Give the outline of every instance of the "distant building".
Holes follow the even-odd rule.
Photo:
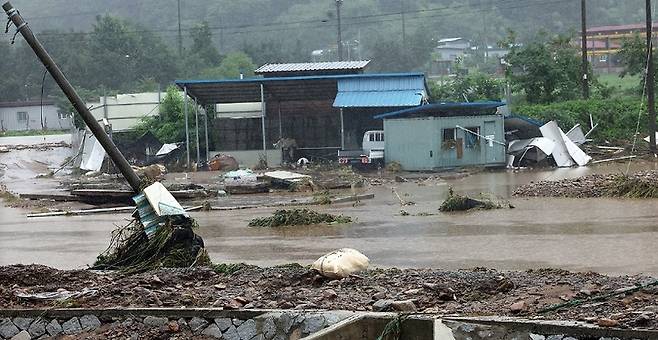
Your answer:
[[[439,40],[437,45],[435,48],[433,73],[443,75],[454,74],[453,65],[458,59],[463,59],[468,54],[471,47],[470,41],[460,37],[454,38],[444,38]]]
[[[623,69],[620,64],[620,60],[617,55],[621,48],[624,39],[628,39],[637,35],[646,40],[646,24],[639,24],[634,24],[607,26],[600,26],[587,28],[588,59],[595,71],[611,73],[618,73]],[[658,28],[658,23],[653,23],[654,29]],[[576,42],[579,46],[581,45],[580,38]]]
[[[35,101],[9,102],[0,102],[0,131],[14,131],[37,130],[47,129],[50,130],[62,130],[71,128],[72,124],[72,120],[69,113],[60,113],[53,100],[43,100],[43,106],[40,100]]]
[[[459,37],[454,38],[448,38],[440,39],[435,50],[433,64],[431,72],[433,74],[444,75],[455,74],[454,63],[459,60],[477,54],[482,47],[473,45],[469,40]],[[499,60],[508,54],[509,50],[493,46],[487,46],[487,50],[484,55],[488,58]]]
[[[107,97],[101,97],[98,103],[86,103],[91,107],[90,111],[99,122],[106,118],[112,127],[112,131],[125,131],[134,129],[144,117],[158,115],[160,111],[160,105],[166,93],[150,92],[148,93],[123,94]]]

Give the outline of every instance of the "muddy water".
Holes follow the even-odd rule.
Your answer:
[[[315,226],[274,229],[255,229],[245,227],[251,218],[268,215],[273,209],[200,212],[193,215],[201,226],[198,232],[203,236],[214,262],[244,262],[261,265],[269,265],[293,262],[308,264],[327,251],[342,247],[353,247],[367,254],[375,266],[428,267],[453,269],[480,266],[510,269],[556,267],[580,271],[592,270],[610,274],[629,274],[644,273],[658,276],[658,254],[655,250],[658,239],[658,200],[509,198],[515,188],[531,181],[576,177],[595,172],[607,173],[625,170],[626,163],[585,168],[513,172],[504,171],[484,172],[461,178],[389,184],[365,189],[375,193],[375,199],[363,201],[361,205],[345,204],[321,207],[317,209],[353,216],[355,223],[339,226]],[[0,264],[25,263],[39,263],[64,268],[82,268],[93,261],[96,255],[106,247],[114,224],[121,224],[130,216],[126,214],[26,219],[24,210],[0,208]],[[469,213],[441,214],[436,210],[451,185],[456,191],[472,194],[491,192],[510,201],[517,208]],[[272,196],[250,196],[240,196],[240,202],[271,202]],[[391,191],[392,184],[405,201],[412,201],[417,204],[402,207]],[[633,163],[632,170],[655,168],[655,163]],[[212,204],[231,205],[231,198],[219,198]],[[407,211],[412,216],[400,216],[400,209]],[[418,214],[432,214],[428,216],[413,216]]]

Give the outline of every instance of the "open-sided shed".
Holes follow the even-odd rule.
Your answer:
[[[361,147],[354,141],[360,141],[360,135],[367,129],[382,128],[382,121],[372,119],[372,115],[397,109],[417,106],[426,101],[427,97],[424,75],[420,73],[383,74],[316,75],[222,80],[180,80],[175,82],[187,95],[203,106],[234,103],[261,103],[261,117],[240,119],[216,119],[213,125],[215,132],[215,150],[270,150],[278,140],[285,138],[295,139],[298,149],[334,156],[337,149],[348,147]]]

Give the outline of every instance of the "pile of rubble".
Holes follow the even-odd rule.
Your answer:
[[[658,198],[658,171],[654,170],[648,170],[627,175],[615,174],[595,174],[576,178],[553,181],[548,181],[532,182],[522,186],[515,190],[513,196],[530,197],[554,197],[577,198],[606,197],[649,198]]]
[[[636,327],[658,329],[658,286],[640,289],[629,289],[648,282],[655,282],[655,278],[636,276],[611,277],[589,272],[579,273],[550,269],[505,272],[481,268],[455,271],[428,269],[381,269],[367,270],[340,280],[328,280],[299,265],[293,265],[265,268],[244,265],[227,272],[216,271],[211,268],[164,269],[129,275],[117,273],[101,274],[83,270],[63,271],[37,265],[0,266],[0,304],[6,308],[46,308],[52,306],[53,301],[18,297],[41,292],[49,292],[65,289],[72,292],[86,290],[95,292],[68,299],[64,305],[88,308],[118,307],[211,307],[229,309],[317,309],[362,311],[399,310],[461,315],[518,315],[560,320],[578,320],[618,327]],[[571,305],[541,313],[545,309],[565,302]]]

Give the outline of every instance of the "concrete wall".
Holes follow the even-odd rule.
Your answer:
[[[494,143],[490,147],[484,138],[479,138],[470,148],[467,142],[468,133],[455,127],[473,128],[478,127],[481,135],[493,135],[493,139],[500,142],[504,142],[504,134],[503,117],[496,115],[487,116],[433,117],[390,119],[384,120],[385,140],[385,156],[386,162],[396,161],[400,163],[403,169],[413,171],[464,166],[480,165],[487,166],[505,166],[505,146]],[[443,129],[455,129],[456,141],[455,146],[443,142]]]
[[[8,107],[0,107],[0,130],[11,131],[34,130],[42,130],[41,119],[41,105],[21,106],[17,106]],[[57,107],[52,104],[43,106],[44,128],[51,130],[62,130],[71,128],[71,118],[60,119]],[[19,112],[24,112],[27,114],[21,116],[26,117],[28,120],[19,120]]]

